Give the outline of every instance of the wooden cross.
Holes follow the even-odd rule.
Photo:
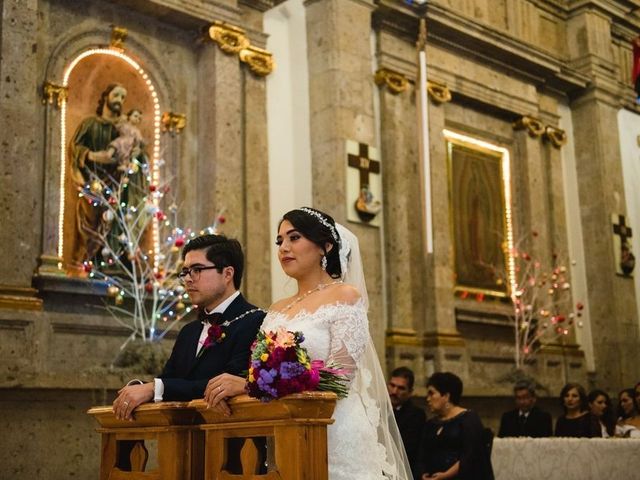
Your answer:
[[[348,165],[358,169],[360,173],[360,189],[367,188],[369,187],[369,174],[372,173],[376,174],[380,173],[380,162],[372,159],[369,156],[369,147],[365,144],[359,143],[359,155],[349,154],[348,157]]]
[[[621,244],[624,245],[627,239],[632,237],[632,229],[625,225],[625,219],[624,215],[618,215],[618,224],[613,223],[613,231],[615,235],[619,235],[621,240]]]

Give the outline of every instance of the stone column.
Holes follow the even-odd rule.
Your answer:
[[[619,129],[625,126],[617,124],[617,112],[621,103],[611,60],[611,21],[600,12],[586,8],[573,14],[568,24],[568,42],[572,64],[591,77],[591,84],[571,105],[574,130],[575,148],[581,216],[586,262],[586,271],[592,330],[594,337],[594,352],[596,371],[595,383],[604,390],[617,391],[621,386],[634,384],[640,375],[640,368],[637,360],[638,322],[633,280],[616,274],[614,262],[611,214],[625,214],[626,210],[619,142]],[[608,70],[602,66],[612,66]]]
[[[266,95],[266,82],[265,77],[255,75],[245,66],[243,70],[244,105],[244,123],[245,183],[246,226],[244,235],[245,241],[246,270],[244,289],[252,303],[267,307],[271,302],[270,276],[271,250],[267,247],[276,237],[275,226],[269,223],[269,198],[267,128]]]
[[[40,82],[37,63],[38,1],[25,2],[6,0],[1,3],[2,14],[0,30],[0,62],[2,110],[0,121],[0,204],[3,222],[0,232],[0,243],[6,248],[0,275],[0,308],[41,309],[41,301],[35,297],[36,291],[30,287],[36,266],[41,238],[42,162],[38,128],[42,111],[39,95],[34,94]]]
[[[431,190],[433,233],[433,254],[429,255],[423,248],[427,266],[424,284],[426,307],[426,330],[424,338],[427,351],[433,352],[436,371],[455,371],[464,378],[470,361],[462,362],[466,353],[465,342],[458,331],[456,323],[456,309],[454,293],[454,258],[450,211],[450,197],[449,164],[448,154],[442,131],[446,128],[447,104],[440,105],[429,99],[429,143],[431,170]],[[427,59],[432,57],[427,50]]]
[[[242,126],[243,119],[241,66],[236,53],[224,53],[217,44],[207,40],[201,49],[198,67],[198,91],[199,104],[197,121],[198,129],[198,143],[197,176],[196,180],[198,194],[196,200],[199,220],[208,224],[213,222],[220,210],[224,209],[226,221],[222,229],[225,234],[238,238],[244,245],[244,227],[246,207],[244,195],[245,185]]]
[[[382,82],[379,95],[380,102],[381,157],[387,161],[383,165],[383,184],[385,205],[384,244],[386,264],[387,310],[388,322],[386,334],[387,356],[394,365],[406,364],[409,360],[416,373],[422,368],[422,333],[424,329],[424,316],[417,313],[424,311],[423,296],[423,283],[424,263],[422,259],[422,236],[419,229],[420,214],[415,207],[420,204],[418,157],[416,138],[416,120],[413,88],[405,75],[389,69],[379,71],[377,75],[395,75],[404,79],[406,88],[400,92],[392,90]],[[407,235],[412,231],[416,235]]]
[[[550,263],[549,212],[551,207],[548,192],[547,170],[545,167],[541,149],[541,133],[532,134],[525,128],[514,132],[514,158],[511,163],[512,169],[513,189],[512,196],[520,201],[518,213],[513,216],[519,221],[514,227],[514,243],[521,242],[521,248],[528,252],[531,256],[541,263],[546,272]]]
[[[306,4],[307,36],[310,88],[311,140],[314,206],[333,215],[337,222],[345,223],[346,215],[345,140],[349,139],[370,145],[377,146],[373,108],[373,94],[372,61],[370,41],[371,16],[374,5],[373,0],[308,0]],[[347,226],[358,236],[365,272],[370,303],[370,329],[379,353],[383,352],[384,331],[380,231],[376,228],[351,223]],[[384,172],[384,162],[393,160],[382,158]]]

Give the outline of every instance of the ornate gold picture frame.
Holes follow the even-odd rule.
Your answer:
[[[509,254],[512,246],[512,239],[510,195],[509,152],[504,148],[454,132],[445,130],[448,164],[450,219],[453,247],[455,283],[455,291],[488,295],[496,297],[505,297],[509,295],[509,281],[512,262]]]

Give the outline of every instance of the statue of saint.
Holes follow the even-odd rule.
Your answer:
[[[127,91],[123,85],[111,84],[101,94],[95,116],[87,117],[80,123],[69,144],[70,174],[72,182],[77,190],[81,191],[88,187],[93,193],[102,192],[104,188],[117,189],[124,173],[119,167],[118,159],[112,144],[120,135],[118,125]],[[71,260],[72,264],[79,265],[84,261],[99,258],[104,239],[117,251],[117,234],[112,227],[113,219],[107,212],[107,207],[103,205],[95,205],[87,195],[78,199],[76,209],[74,249]],[[141,148],[137,145],[129,155],[133,160],[141,154]]]

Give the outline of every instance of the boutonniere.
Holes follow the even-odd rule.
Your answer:
[[[226,333],[221,325],[214,324],[209,327],[207,332],[207,336],[204,341],[202,347],[198,353],[198,358],[203,354],[205,350],[209,349],[212,345],[222,343],[222,342],[226,336]]]
[[[216,344],[220,344],[226,338],[225,327],[226,327],[252,313],[264,310],[256,308],[245,312],[243,314],[239,315],[231,320],[226,320],[219,325],[214,323],[208,328],[207,335],[202,347],[198,353],[196,358],[199,358],[204,352],[206,350]]]

